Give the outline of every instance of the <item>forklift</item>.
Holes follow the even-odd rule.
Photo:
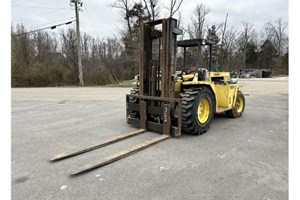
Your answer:
[[[87,164],[73,171],[70,175],[77,175],[108,164],[121,159],[152,145],[172,137],[177,137],[184,133],[195,135],[200,135],[208,131],[213,119],[214,114],[223,113],[230,117],[235,118],[241,117],[245,108],[245,98],[240,89],[242,85],[237,83],[237,79],[232,79],[229,72],[212,71],[212,50],[213,44],[207,40],[199,38],[187,40],[177,41],[177,35],[182,34],[182,30],[177,27],[177,20],[172,18],[168,18],[148,22],[141,24],[140,31],[140,45],[139,75],[135,77],[136,81],[135,87],[126,96],[126,122],[131,125],[138,128],[138,130],[113,137],[102,143],[73,152],[62,153],[53,157],[50,161],[57,161],[104,147],[130,137],[135,136],[149,131],[160,133],[159,136],[127,149],[99,160]],[[187,48],[197,47],[196,59],[196,63],[192,70],[187,70]],[[199,66],[201,48],[206,48],[209,53],[208,69]],[[177,48],[183,48],[183,69],[180,71],[176,71],[176,56]]]

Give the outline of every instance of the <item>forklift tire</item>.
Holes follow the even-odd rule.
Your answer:
[[[245,98],[243,94],[239,89],[237,92],[237,96],[235,106],[234,108],[230,110],[225,112],[228,117],[235,118],[241,117],[243,112],[245,108]]]
[[[138,112],[133,110],[129,110],[129,114],[130,118],[139,118],[139,116]],[[135,97],[131,96],[129,98],[129,102],[132,103],[138,104],[139,99]],[[132,88],[134,89],[130,90],[130,94],[133,95],[139,95],[139,88]]]
[[[205,133],[210,127],[213,117],[213,113],[214,99],[212,93],[210,89],[206,87],[202,87],[195,89],[188,89],[184,90],[181,94],[182,102],[182,129],[184,133],[195,135],[200,135]]]
[[[139,95],[139,88],[132,88],[134,89],[130,90],[130,94],[133,95]],[[138,102],[138,98],[130,96],[129,98],[129,102],[134,103]]]

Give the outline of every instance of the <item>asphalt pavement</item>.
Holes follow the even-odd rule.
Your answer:
[[[175,200],[191,199],[222,200],[232,199],[241,200],[284,200],[288,198],[288,78],[272,78],[270,79],[250,79],[240,80],[245,85],[242,89],[246,99],[246,108],[241,118],[233,119],[222,116],[216,116],[208,132],[200,136],[183,135],[178,138],[171,138],[121,160],[75,177],[69,175],[71,171],[91,161],[95,161],[144,141],[158,136],[157,133],[150,132],[131,138],[110,146],[62,161],[53,163],[48,160],[53,156],[62,152],[75,150],[95,144],[117,135],[135,130],[132,126],[126,124],[125,111],[125,95],[131,88],[90,87],[40,88],[12,88],[12,158],[11,163],[12,175],[12,199],[17,200],[96,200],[100,199],[109,200],[140,200],[147,199],[160,200],[164,199]]]

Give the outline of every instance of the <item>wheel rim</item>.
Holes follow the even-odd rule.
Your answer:
[[[236,110],[238,113],[242,112],[244,106],[244,102],[242,96],[238,96],[237,100],[236,101]]]
[[[200,103],[199,103],[197,112],[198,116],[198,120],[200,123],[204,123],[208,120],[209,116],[210,108],[209,101],[206,99],[201,99]]]

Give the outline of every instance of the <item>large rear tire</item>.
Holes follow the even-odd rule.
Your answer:
[[[184,90],[181,94],[182,102],[182,129],[184,133],[195,135],[200,135],[206,132],[210,127],[213,117],[213,113],[214,99],[212,93],[210,89],[206,87],[201,87],[196,89],[188,89]]]
[[[245,98],[243,94],[240,90],[237,91],[237,95],[236,102],[234,108],[230,110],[225,112],[228,117],[235,118],[241,117],[245,108]]]

